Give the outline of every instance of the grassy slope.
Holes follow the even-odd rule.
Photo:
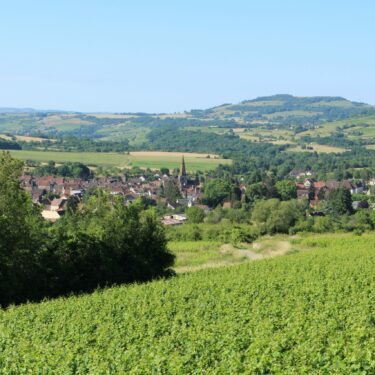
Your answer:
[[[348,235],[316,236],[294,241],[294,246],[312,250],[297,254],[230,267],[206,270],[177,277],[168,281],[159,281],[148,284],[114,288],[88,295],[17,307],[0,313],[0,373],[56,373],[60,374],[87,373],[171,374],[190,373],[237,373],[330,374],[375,373],[375,234],[359,237]]]
[[[180,166],[182,154],[170,153],[171,154],[164,153],[159,156],[152,153],[148,156],[146,152],[139,154],[135,153],[131,155],[116,153],[73,152],[35,151],[22,150],[22,151],[15,150],[11,152],[14,157],[26,160],[33,160],[41,162],[45,162],[52,160],[58,162],[81,162],[88,165],[115,166],[122,167],[138,166],[144,168],[158,169],[162,167],[171,168],[176,168]],[[220,164],[230,163],[230,160],[206,158],[206,154],[193,154],[192,156],[188,153],[184,153],[186,163],[188,171],[202,170],[203,171],[213,169]]]

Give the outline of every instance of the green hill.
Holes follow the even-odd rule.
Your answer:
[[[281,126],[306,125],[345,118],[355,115],[370,112],[374,113],[375,108],[363,103],[353,102],[340,97],[297,97],[290,95],[276,95],[267,97],[261,97],[251,100],[247,100],[237,104],[226,104],[206,110],[201,112],[201,117],[212,118],[221,118],[232,119],[237,122],[242,123],[268,123],[271,125]]]
[[[166,114],[124,113],[111,114],[101,113],[94,114],[59,112],[21,112],[0,112],[0,134],[36,136],[47,136],[51,138],[73,136],[108,141],[128,141],[131,146],[141,147],[149,142],[149,134],[154,128],[171,127],[221,134],[236,132],[242,138],[252,141],[282,144],[318,144],[345,147],[340,150],[351,148],[351,143],[326,140],[307,141],[304,137],[330,137],[340,131],[349,140],[360,141],[365,144],[375,143],[375,107],[367,104],[355,102],[339,97],[297,97],[290,95],[275,95],[245,101],[235,104],[225,104],[205,110],[193,110],[183,113]]]
[[[375,372],[375,236],[371,234],[360,237],[349,235],[316,236],[293,240],[293,246],[301,253],[234,266],[201,271],[168,280],[111,289],[89,295],[15,307],[0,313],[0,373],[7,374],[45,373],[64,374],[93,374],[116,373],[139,374],[223,373],[336,374],[369,374]]]

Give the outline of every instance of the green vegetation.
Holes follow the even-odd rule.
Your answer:
[[[360,236],[316,236],[293,240],[293,247],[301,253],[236,266],[205,270],[164,281],[110,289],[87,296],[65,298],[39,304],[30,304],[0,312],[0,372],[5,374],[16,373],[117,373],[142,374],[161,373],[165,374],[186,373],[256,373],[311,374],[315,373],[372,374],[375,368],[375,305],[374,301],[375,235]]]
[[[6,139],[2,138],[0,138],[0,150],[20,150],[21,148],[19,144],[11,140]]]
[[[92,177],[92,173],[89,168],[85,165],[81,163],[77,162],[72,163],[70,162],[64,163],[57,167],[54,161],[50,161],[44,165],[39,165],[35,167],[32,171],[33,175],[38,176],[57,176],[77,178],[86,179]]]

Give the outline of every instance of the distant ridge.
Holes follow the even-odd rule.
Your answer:
[[[374,109],[375,106],[362,102],[352,101],[340,96],[296,96],[289,94],[276,94],[274,95],[257,97],[252,99],[248,99],[235,103],[225,103],[209,108],[204,109],[200,108],[193,109],[183,112],[187,114],[198,115],[203,113],[207,114],[213,111],[225,108],[227,112],[229,110],[249,110],[246,106],[250,104],[255,108],[257,103],[258,103],[264,107],[277,105],[281,111],[291,107],[312,106],[319,104],[320,106],[345,107],[347,108],[352,107],[364,109]],[[69,113],[93,115],[98,114],[114,114],[123,115],[146,116],[174,115],[177,113],[165,113],[164,112],[156,113],[119,111],[110,112],[106,111],[91,111],[87,112],[81,111],[75,111],[52,109],[19,108],[11,107],[0,107],[0,113],[23,113],[27,114],[40,113]]]

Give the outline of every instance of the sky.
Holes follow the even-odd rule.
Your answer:
[[[66,0],[62,1],[40,0],[0,0],[0,107],[29,107],[41,109],[57,109],[90,112],[175,112],[236,102],[261,96],[285,93],[301,96],[325,95],[342,96],[352,100],[375,104],[375,2],[371,0],[354,1],[318,0],[311,1],[291,0],[200,0],[178,1],[148,0]]]

